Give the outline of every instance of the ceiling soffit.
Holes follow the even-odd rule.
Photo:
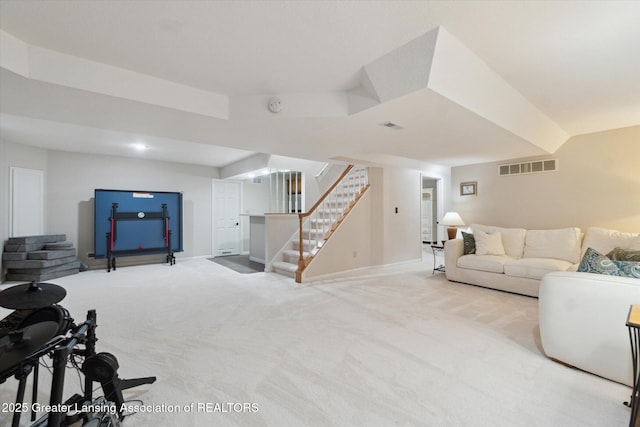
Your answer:
[[[233,96],[214,93],[135,72],[95,62],[30,45],[0,30],[1,67],[27,78],[124,99],[136,101],[231,122],[235,120],[274,120],[305,117],[309,118],[348,117],[407,95],[423,92],[432,92],[501,128],[507,133],[515,135],[518,145],[523,140],[547,152],[553,152],[568,139],[569,135],[508,84],[476,55],[440,26],[362,67],[360,86],[345,92],[277,94],[284,107],[279,114],[270,113],[265,107],[272,94],[241,95]]]

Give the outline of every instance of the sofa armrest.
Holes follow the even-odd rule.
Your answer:
[[[640,303],[640,280],[634,278],[620,277],[578,272],[553,272],[544,276],[541,282],[539,297],[539,319],[541,343],[546,355],[552,358],[603,377],[628,385],[632,385],[632,371],[631,354],[628,331],[625,325],[630,305]]]
[[[462,239],[452,239],[445,242],[444,248],[445,262],[445,267],[447,271],[451,268],[452,271],[457,268],[457,259],[463,256],[464,250],[464,243]]]

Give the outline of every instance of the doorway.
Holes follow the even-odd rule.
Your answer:
[[[212,234],[213,232],[212,241],[212,256],[238,255],[241,250],[241,231],[240,222],[241,200],[241,183],[236,181],[213,180],[212,187]]]
[[[15,167],[11,167],[10,172],[10,207],[9,211],[10,217],[10,237],[37,235],[44,235],[44,172],[40,170],[27,169]]]
[[[436,221],[438,209],[438,179],[427,177],[422,177],[421,194],[421,240],[423,244],[428,244],[437,243],[438,239],[437,221]]]

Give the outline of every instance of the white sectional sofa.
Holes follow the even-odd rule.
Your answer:
[[[448,240],[445,245],[445,266],[447,279],[532,296],[538,296],[540,333],[543,350],[548,357],[563,363],[623,384],[632,385],[632,371],[631,352],[626,320],[631,304],[640,304],[640,284],[639,267],[632,262],[634,277],[622,277],[590,272],[577,272],[579,263],[589,247],[603,255],[618,247],[640,252],[640,234],[623,232],[594,227],[589,228],[584,235],[576,228],[544,230],[509,229],[472,224],[471,231],[482,240],[486,238],[482,233],[494,234],[494,244],[499,234],[504,254],[464,254],[463,239]],[[488,247],[489,251],[500,252],[499,248]],[[605,269],[610,262],[606,257],[597,257],[606,260]]]
[[[541,343],[545,354],[550,358],[611,380],[631,386],[633,377],[630,341],[626,321],[631,304],[640,304],[640,279],[579,272],[555,272],[547,275],[542,279],[539,298],[539,316]]]
[[[591,247],[601,253],[606,254],[616,247],[634,248],[640,250],[640,235],[595,227],[590,227],[584,235],[579,228],[567,228],[548,230],[528,230],[521,228],[505,228],[476,224],[472,224],[470,228],[478,244],[478,237],[487,234],[495,238],[499,233],[502,247],[485,247],[486,252],[464,255],[464,239],[455,239],[445,242],[445,264],[446,276],[448,280],[476,285],[535,297],[539,295],[540,282],[546,274],[558,271],[576,271],[581,259],[587,248]]]
[[[466,283],[532,296],[538,296],[540,281],[544,275],[550,272],[576,270],[581,256],[582,232],[577,228],[568,228],[552,230],[528,230],[521,228],[505,228],[475,224],[470,227],[476,239],[476,244],[480,243],[478,237],[482,233],[500,237],[502,247],[488,247],[488,251],[465,255],[463,239],[448,240],[445,244],[445,257],[446,275],[448,280]]]

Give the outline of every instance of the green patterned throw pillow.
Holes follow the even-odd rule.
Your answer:
[[[463,254],[466,255],[471,254],[475,254],[476,252],[475,239],[473,234],[464,232],[461,232],[462,234],[464,245],[464,250]]]
[[[611,251],[606,255],[609,259],[614,260],[623,261],[640,262],[640,250],[625,249],[623,248],[617,247]]]
[[[640,279],[640,262],[633,262],[612,260],[589,247],[585,253],[581,261],[577,271],[580,272],[584,272],[616,276],[637,278]]]

